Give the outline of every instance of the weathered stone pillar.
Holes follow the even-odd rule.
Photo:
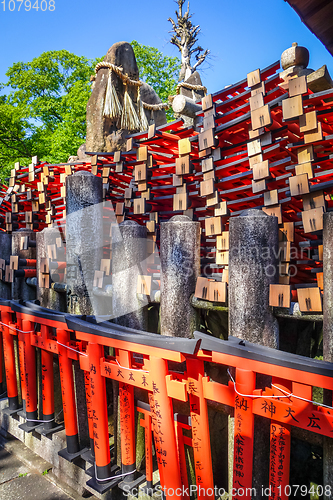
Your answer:
[[[245,210],[239,217],[230,218],[229,283],[229,334],[251,342],[278,349],[278,324],[272,313],[272,309],[269,306],[269,292],[270,284],[278,282],[278,219],[255,209]]]
[[[140,225],[134,221],[127,220],[119,225],[119,231],[116,227],[112,234],[112,281],[113,321],[118,324],[132,328],[143,330],[147,330],[148,322],[147,300],[141,300],[142,296],[138,296],[137,291],[138,276],[147,274],[147,232],[146,227]]]
[[[231,218],[229,222],[230,239],[229,244],[229,334],[247,341],[274,348],[278,348],[279,337],[278,324],[269,305],[269,285],[278,282],[278,219],[259,210],[250,209],[243,212],[239,217]],[[269,479],[269,420],[255,416],[254,456],[253,463],[253,486],[260,493],[263,485],[268,487]],[[257,385],[263,388],[270,381],[261,376],[257,381]]]
[[[102,193],[102,179],[95,176],[89,172],[80,171],[66,178],[66,247],[67,283],[69,290],[68,311],[72,314],[98,314],[98,298],[93,297],[93,283],[95,270],[99,270],[102,256],[103,240]],[[81,447],[90,445],[88,425],[85,392],[84,372],[80,370],[78,362],[74,360],[74,380],[78,418],[79,434]]]
[[[190,220],[188,216],[178,215],[173,217],[167,222],[161,223],[160,251],[161,265],[161,335],[190,338],[197,327],[198,318],[196,310],[190,305],[190,296],[194,293],[197,278],[200,273],[200,223]]]
[[[324,361],[333,362],[333,212],[328,212],[324,214],[323,241],[323,265],[324,285],[323,308],[323,357]],[[323,436],[323,485],[329,485],[333,484],[333,439]],[[324,391],[324,403],[332,406],[332,391]],[[325,500],[333,498],[333,494],[324,496]]]
[[[51,275],[50,278],[49,288],[44,288],[40,287],[40,282],[39,278],[42,259],[48,257],[48,246],[52,245],[57,249],[56,239],[60,237],[60,231],[56,228],[47,228],[36,234],[37,246],[37,298],[40,302],[40,306],[63,312],[66,312],[67,305],[66,294],[64,293],[59,293],[51,288]]]
[[[12,235],[2,232],[0,234],[0,258],[6,260],[4,261],[9,261],[12,249]],[[5,271],[3,271],[3,280],[0,280],[0,298],[7,300],[11,298],[11,284],[4,281],[5,275]]]
[[[36,259],[36,233],[32,231],[24,229],[20,229],[12,234],[12,255],[18,256],[23,259]],[[22,277],[18,278],[14,277],[11,290],[12,290],[12,299],[17,300],[21,299],[25,301],[36,299],[36,288],[26,284],[26,278]]]
[[[66,251],[67,273],[67,282],[69,289],[68,311],[72,314],[98,314],[98,299],[93,294],[93,283],[95,271],[100,269],[103,244],[102,189],[102,179],[86,171],[80,171],[66,178]]]

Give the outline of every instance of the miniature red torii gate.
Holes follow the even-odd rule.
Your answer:
[[[79,357],[81,369],[87,374],[86,384],[96,467],[93,478],[87,483],[101,493],[114,486],[135,488],[147,478],[148,487],[153,487],[151,430],[153,433],[161,484],[167,498],[188,498],[188,482],[184,449],[185,444],[193,447],[197,495],[200,500],[214,499],[215,491],[210,444],[207,404],[209,400],[235,408],[233,499],[250,498],[252,493],[252,474],[254,431],[254,414],[270,419],[270,500],[288,498],[290,454],[290,429],[293,425],[331,438],[333,430],[333,408],[312,402],[312,387],[333,390],[333,369],[331,364],[244,342],[231,337],[226,342],[195,331],[194,339],[170,338],[129,329],[105,322],[97,324],[78,317],[54,313],[35,305],[24,305],[3,300],[0,305],[6,372],[10,400],[15,397],[15,366],[10,357],[11,347],[8,343],[9,327],[16,328],[9,316],[14,310],[18,321],[16,325],[24,336],[24,353],[29,352],[29,346],[36,346],[58,355],[62,352],[68,353],[67,361]],[[119,381],[122,473],[118,473],[117,467],[111,466],[106,399],[106,378]],[[146,464],[146,476],[136,477],[134,417],[135,409],[145,415],[140,424],[145,428]],[[65,426],[67,436],[76,431],[76,408],[67,408],[73,386],[61,376],[62,395],[65,407]],[[204,362],[216,363],[224,370],[235,368],[235,378],[224,384],[216,382],[205,376]],[[27,411],[37,411],[31,406],[37,397],[30,365],[26,364],[26,353],[21,364],[21,382],[25,379],[25,394],[29,391],[30,397],[26,399]],[[174,415],[173,399],[189,403],[189,416]],[[256,388],[256,373],[272,376],[271,386],[262,390]],[[139,387],[146,391],[147,403],[134,400],[134,387]],[[168,361],[187,364],[182,373],[169,370]],[[106,356],[104,347],[114,347],[115,356]],[[183,436],[183,429],[191,429],[192,437]],[[71,454],[62,450],[62,456],[70,460]],[[69,332],[75,335],[75,341],[70,340]],[[49,328],[48,333],[42,326]]]

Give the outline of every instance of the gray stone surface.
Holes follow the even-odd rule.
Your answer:
[[[109,69],[105,68],[98,71],[91,95],[87,105],[87,137],[85,150],[91,152],[114,151],[123,149],[126,142],[127,130],[121,130],[118,119],[112,120],[103,116],[104,103],[107,86],[108,74]],[[103,61],[123,67],[123,73],[128,75],[132,80],[139,80],[139,73],[133,49],[129,43],[125,42],[117,42],[108,51]],[[162,102],[157,94],[148,84],[144,83],[141,89],[141,100],[149,104],[156,104]],[[125,88],[121,79],[113,71],[112,76],[112,82],[116,90],[119,100],[122,106],[123,102]],[[166,123],[166,119],[165,110],[153,112],[154,122],[158,126]],[[132,85],[127,85],[128,91],[136,110],[137,108],[137,87]],[[77,152],[80,159],[84,159],[83,145],[82,150]],[[151,111],[145,111],[149,123],[151,116]]]
[[[200,223],[192,221],[186,215],[173,216],[168,222],[161,223],[160,247],[161,269],[161,304],[160,308],[161,320],[161,335],[190,338],[197,327],[198,318],[196,310],[190,305],[190,297],[194,293],[197,278],[200,273]]]
[[[333,82],[326,65],[324,65],[317,70],[312,72],[307,76],[307,80],[308,88],[313,92],[319,92],[333,88]]]
[[[324,284],[323,309],[323,357],[324,361],[333,362],[333,212],[328,212],[324,214],[323,243],[323,262]],[[323,437],[323,484],[333,484],[333,441],[331,438]],[[332,393],[325,391],[324,395],[325,403],[331,405],[332,399]]]
[[[125,136],[129,133],[124,131],[123,135],[118,139],[116,132],[118,130],[116,122],[103,117],[104,101],[106,92],[108,76],[108,69],[100,69],[97,74],[91,95],[87,104],[87,113],[86,118],[87,124],[86,147],[86,151],[106,151],[106,137],[115,133],[114,142],[115,144],[116,149],[121,149]],[[139,73],[133,50],[130,44],[126,42],[119,42],[112,45],[105,56],[104,61],[111,63],[117,66],[122,66],[124,74],[128,74],[131,79],[138,80]],[[124,86],[121,79],[114,73],[112,75],[112,80],[122,105],[122,97],[124,93]],[[128,90],[132,101],[136,102],[137,96],[137,88],[133,86],[129,86]],[[119,147],[116,147],[118,143]]]
[[[299,46],[295,41],[291,47],[287,49],[282,53],[281,58],[281,65],[284,71],[285,70],[292,66],[300,66],[306,68],[309,62],[309,51],[305,47]]]
[[[140,95],[142,101],[148,104],[157,104],[162,102],[160,98],[152,87],[145,82],[140,88]],[[166,124],[167,120],[166,119],[166,115],[165,110],[155,111],[154,110],[153,115],[151,115],[151,111],[145,109],[147,119],[150,124],[151,116],[153,116],[153,120],[157,127]]]
[[[54,479],[55,482],[65,483],[71,487],[77,493],[72,498],[81,498],[86,489],[86,482],[89,478],[81,467],[62,458],[57,453],[66,447],[66,439],[65,430],[60,431],[49,437],[41,436],[34,433],[26,433],[18,426],[26,421],[22,418],[17,419],[3,414],[1,409],[9,405],[6,400],[0,401],[0,445],[8,447],[8,443],[4,444],[4,440],[3,436],[7,437],[9,434],[17,439],[22,447],[20,450],[14,442],[10,442],[9,451],[18,455],[25,465],[31,469],[41,472],[52,467],[53,475],[59,479]],[[97,498],[102,498],[97,493]],[[0,473],[1,471],[1,459],[0,461]],[[0,493],[1,500],[3,498]]]
[[[1,231],[0,236],[1,259],[9,260],[11,255],[12,247],[12,235],[2,232]],[[4,281],[0,280],[0,297],[4,299],[11,299],[11,285]],[[5,272],[3,272],[3,277],[5,277]]]
[[[50,288],[41,288],[39,278],[41,259],[48,257],[47,249],[49,245],[54,245],[57,249],[56,239],[60,237],[60,231],[56,228],[45,228],[44,230],[36,234],[37,246],[37,275],[38,279],[37,284],[37,298],[40,302],[40,306],[60,311],[66,312],[67,305],[66,294],[62,293],[58,293],[53,289],[51,287],[51,278],[50,281]],[[51,269],[50,278],[55,271]]]
[[[323,359],[326,361],[333,362],[333,212],[326,212],[324,216],[323,243],[323,262],[324,284],[323,313]]]
[[[12,255],[16,255],[23,259],[36,259],[36,247],[28,247],[28,249],[24,250],[21,249],[21,239],[27,236],[31,241],[36,241],[36,233],[32,231],[23,229],[17,231],[12,234]],[[14,278],[12,285],[12,299],[15,300],[21,299],[24,300],[34,300],[36,297],[36,288],[30,286],[26,284],[25,278]]]
[[[147,231],[145,226],[141,226],[137,223],[133,221],[127,220],[119,225],[119,230],[115,229],[112,234],[112,282],[113,288],[112,309],[113,321],[118,324],[146,331],[148,324],[147,300],[140,301],[137,292],[138,275],[146,275],[147,269]]]
[[[278,324],[272,313],[272,308],[269,307],[269,285],[278,282],[278,221],[276,217],[269,216],[258,210],[251,209],[245,211],[238,217],[231,217],[230,222],[229,279],[229,334],[248,341],[274,348],[278,348]]]
[[[100,264],[102,256],[103,240],[102,195],[102,179],[88,172],[82,171],[66,177],[66,203],[67,207],[66,228],[66,251],[67,273],[67,283],[69,288],[68,311],[73,314],[98,314],[98,301],[93,294],[93,283],[95,271],[100,269]]]
[[[245,211],[238,217],[231,218],[229,224],[229,334],[247,341],[278,349],[279,341],[278,321],[273,317],[272,310],[269,306],[269,285],[278,282],[278,219],[258,210],[251,209]],[[269,478],[269,421],[261,417],[255,416],[254,431],[253,486],[259,491],[258,498],[262,498],[261,489],[262,485],[268,486]],[[257,377],[257,385],[260,389],[271,382],[267,377]]]

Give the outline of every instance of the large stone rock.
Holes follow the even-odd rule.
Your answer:
[[[111,119],[103,116],[104,103],[107,86],[108,76],[109,69],[103,68],[98,71],[91,95],[87,104],[87,132],[86,151],[93,152],[97,152],[114,151],[123,149],[129,130],[120,130],[119,119]],[[123,73],[128,75],[132,80],[139,80],[139,73],[133,49],[129,43],[125,42],[118,42],[109,49],[103,61],[123,68]],[[156,93],[145,83],[142,90],[142,100],[151,104],[155,104],[161,102]],[[112,72],[112,82],[116,90],[120,103],[123,104],[123,99],[125,88],[122,79]],[[131,99],[136,109],[138,87],[133,85],[128,85],[128,92]],[[165,124],[165,112],[157,112],[155,115],[157,125]]]

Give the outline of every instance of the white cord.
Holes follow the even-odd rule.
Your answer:
[[[63,409],[61,409],[58,413],[53,419],[49,420],[45,421],[47,420],[35,420],[26,418],[25,420],[28,422],[35,422],[46,423],[50,422],[55,421],[58,416],[63,412]]]
[[[137,371],[141,373],[149,373],[149,371],[145,370],[131,368],[125,367],[121,365],[120,364],[116,358],[115,360],[116,362],[120,368],[127,370],[133,371]]]
[[[84,353],[81,352],[75,349],[70,347],[63,344],[58,341],[57,342],[58,344],[77,353],[84,356],[88,356],[88,354]]]
[[[35,331],[25,331],[18,329],[20,328],[10,326],[10,325],[5,324],[1,322],[0,323],[1,325],[5,326],[10,329],[23,333],[35,333]]]
[[[293,393],[293,397],[304,401],[307,402],[314,404],[318,406],[324,407],[329,409],[333,409],[333,407],[331,406],[325,405],[325,404],[310,400],[298,396],[294,394]],[[274,387],[285,393],[287,392],[278,387],[273,384],[272,383],[272,387]]]
[[[233,378],[229,370],[229,368],[227,371],[234,385],[234,389],[237,394],[244,397],[255,398],[267,398],[265,399],[274,398],[288,398],[292,397],[312,404],[330,409],[333,409],[333,407],[314,401],[303,398],[292,393],[289,393],[281,388],[271,383],[272,387],[273,387],[279,390],[285,394],[287,395],[283,396],[278,396],[272,395],[268,396],[262,395],[249,395],[243,394],[237,391],[236,386],[235,380]]]
[[[272,396],[258,395],[251,395],[243,394],[237,391],[236,386],[235,380],[233,378],[229,370],[229,368],[227,371],[234,385],[234,389],[237,394],[243,397],[256,398],[289,398],[294,395],[291,393],[285,393],[289,395],[283,396],[278,396],[270,395]]]
[[[95,476],[96,480],[101,481],[99,482],[112,480],[118,477],[123,477],[134,473],[135,471],[136,473],[136,469],[130,472],[122,474],[116,474],[113,476],[108,478],[100,479],[97,476],[96,462],[94,462],[95,472]]]

